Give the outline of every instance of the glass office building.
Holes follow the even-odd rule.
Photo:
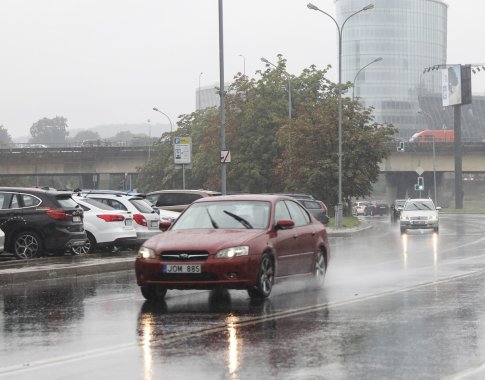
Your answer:
[[[353,91],[345,96],[355,96],[366,106],[373,106],[377,123],[391,123],[398,128],[401,137],[409,137],[415,132],[426,128],[426,121],[417,112],[420,107],[418,101],[418,94],[440,92],[441,78],[439,70],[423,73],[425,68],[446,63],[447,35],[447,17],[448,5],[441,0],[335,0],[337,21],[340,26],[350,15],[372,3],[374,8],[360,13],[348,19],[342,30],[342,82],[350,81],[356,83]],[[379,57],[383,59],[362,68]]]

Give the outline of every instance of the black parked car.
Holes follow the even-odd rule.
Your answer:
[[[364,214],[365,216],[386,215],[389,213],[389,208],[387,204],[387,203],[379,201],[373,201],[366,205],[366,206],[364,210]]]
[[[34,188],[0,187],[0,227],[5,233],[5,251],[13,253],[19,258],[31,258],[41,256],[48,252],[56,254],[61,254],[71,251],[72,247],[85,245],[87,238],[83,224],[83,210],[71,197],[71,192],[59,191],[48,188]]]

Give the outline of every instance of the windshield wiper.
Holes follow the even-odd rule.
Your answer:
[[[242,224],[245,228],[250,229],[254,228],[253,227],[247,220],[238,215],[232,213],[226,210],[223,210],[223,212],[232,217]]]
[[[218,225],[212,217],[208,209],[206,209],[208,215],[212,225],[215,229],[218,229],[219,228]]]

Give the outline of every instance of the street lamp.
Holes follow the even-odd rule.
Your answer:
[[[347,21],[352,17],[361,12],[369,10],[374,8],[374,4],[370,4],[359,10],[351,14],[345,19],[341,25],[339,25],[335,18],[326,12],[320,9],[316,6],[308,2],[307,7],[312,10],[319,11],[332,19],[338,30],[338,53],[339,57],[338,59],[339,63],[338,82],[338,203],[336,211],[336,228],[342,228],[342,216],[343,218],[342,209],[342,98],[341,79],[342,69],[341,65],[342,57],[342,35],[343,29]]]
[[[166,116],[170,123],[170,139],[172,139],[172,134],[173,130],[172,126],[172,122],[169,116],[155,107],[153,107],[153,110],[160,113],[165,116]]]
[[[245,56],[241,54],[237,55],[243,58],[243,74],[245,77],[245,69],[246,63],[245,63],[246,61]]]
[[[433,133],[432,137],[432,141],[433,161],[433,171],[434,191],[434,201],[437,206],[438,203],[437,198],[436,181],[436,177],[435,156],[435,137]],[[421,109],[418,109],[417,113],[421,115],[429,117],[432,125],[433,123],[433,119],[431,115]]]
[[[200,94],[201,86],[201,77],[203,73],[204,72],[200,72],[199,76],[198,89],[198,106],[197,110],[200,111],[201,107],[200,101],[201,102],[200,96],[201,92]]]
[[[366,68],[372,64],[383,60],[383,58],[382,57],[378,57],[366,65],[359,69],[354,78],[353,83],[352,96],[352,100],[354,100],[355,88],[355,83],[357,78],[361,71],[362,71]]]
[[[292,160],[292,148],[291,139],[292,117],[292,108],[291,83],[290,76],[287,72],[266,59],[267,58],[261,57],[261,61],[276,68],[276,69],[280,71],[286,76],[288,84],[288,109],[289,127],[288,138],[289,158],[290,156],[289,163],[289,170],[290,178],[291,180],[292,164],[291,166]]]

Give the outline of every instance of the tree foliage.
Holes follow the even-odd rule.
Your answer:
[[[289,76],[286,71],[286,60],[279,56],[276,68],[267,64],[265,71],[257,71],[258,79],[251,79],[238,73],[225,96],[225,129],[226,147],[231,153],[231,163],[227,165],[227,192],[298,192],[311,193],[331,206],[338,202],[338,85],[325,78],[330,66],[321,71],[314,66],[303,70],[299,76]],[[397,131],[393,126],[375,124],[372,108],[365,108],[357,101],[344,96],[343,101],[342,136],[342,195],[344,200],[369,195],[379,175],[379,162],[390,154],[385,145]],[[174,135],[192,137],[192,169],[186,171],[186,188],[220,189],[220,114],[216,107],[181,116]],[[139,184],[145,191],[178,187],[182,188],[181,171],[174,168],[171,136],[165,134],[156,147],[156,153],[148,164],[140,169]],[[291,121],[289,117],[288,77],[291,83]],[[351,83],[342,84],[343,95],[350,88]]]
[[[65,143],[66,139],[69,133],[67,130],[68,127],[66,118],[59,116],[57,116],[51,119],[44,118],[36,122],[31,126],[30,131],[32,137],[29,141],[33,143],[52,144],[58,144]]]
[[[11,144],[13,142],[11,137],[6,128],[2,125],[0,125],[0,146],[7,146]]]

